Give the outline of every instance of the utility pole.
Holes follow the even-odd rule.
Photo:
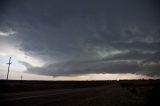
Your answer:
[[[21,81],[23,77],[21,74]]]
[[[12,64],[11,60],[11,56],[9,59],[9,63],[5,63],[8,64],[8,68],[7,77],[7,81],[8,79],[9,74],[10,64]]]

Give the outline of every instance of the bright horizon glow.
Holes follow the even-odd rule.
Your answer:
[[[88,80],[86,81],[95,80],[129,80],[144,79],[159,79],[159,77],[151,77],[146,75],[134,74],[129,73],[125,74],[112,74],[108,73],[104,74],[88,74],[73,76],[55,76],[57,77],[52,76],[38,75],[22,72],[16,71],[15,70],[14,72],[11,68],[9,78],[11,80],[20,80],[20,76],[23,75],[23,80],[51,80],[55,81],[57,80],[61,81],[66,80],[66,81],[68,80],[79,81],[83,80],[82,81]],[[7,69],[6,72],[0,73],[0,79],[6,79],[6,77]]]
[[[30,58],[26,59],[23,52],[15,49],[13,53],[17,55],[13,56],[11,61],[12,61],[10,72],[9,77],[10,80],[20,80],[20,76],[23,75],[23,80],[56,80],[76,80],[74,81],[85,80],[83,81],[88,80],[120,80],[127,79],[125,80],[134,79],[159,79],[159,77],[153,77],[145,75],[139,74],[133,74],[129,73],[121,74],[116,73],[112,74],[113,73],[95,74],[85,74],[81,75],[63,76],[55,76],[55,78],[53,74],[53,76],[42,75],[38,75],[24,72],[27,70],[26,66],[25,66],[18,62],[18,60],[25,60],[27,62],[31,62],[33,66],[38,66],[38,65],[40,61],[37,60],[33,58],[28,56]],[[0,64],[1,69],[0,74],[0,79],[6,79],[7,69],[8,65],[4,63],[7,63],[9,58],[8,55],[10,54],[4,54],[6,55],[1,55]]]

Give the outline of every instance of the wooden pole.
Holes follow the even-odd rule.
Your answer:
[[[8,81],[9,74],[10,64],[12,64],[11,61],[11,56],[9,59],[9,63],[7,63],[8,65],[8,70],[7,75],[7,79]]]
[[[21,81],[23,77],[21,74]]]

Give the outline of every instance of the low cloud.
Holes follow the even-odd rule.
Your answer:
[[[101,61],[97,60],[99,61],[82,61],[76,62],[76,61],[60,63],[54,64],[46,65],[42,67],[34,67],[28,64],[29,63],[21,62],[21,63],[27,67],[27,73],[31,73],[43,75],[46,75],[51,76],[49,75],[58,76],[63,76],[80,75],[84,74],[99,73],[125,73],[142,74],[151,76],[158,75],[160,74],[159,72],[160,64],[158,63],[153,63],[155,64],[150,63],[146,64],[146,63],[136,61],[132,61],[128,60],[129,61],[123,60],[107,61]]]
[[[0,31],[0,36],[8,36],[13,35],[17,32],[11,31],[4,32]]]

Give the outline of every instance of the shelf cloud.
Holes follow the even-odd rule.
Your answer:
[[[32,66],[32,64],[21,60],[19,62],[28,68],[25,72],[43,75],[62,76],[86,74],[99,73],[127,73],[144,74],[152,76],[159,76],[160,62],[160,49],[159,51],[160,43],[160,10],[159,6],[160,2],[148,0],[138,0],[130,1],[126,0],[122,1],[114,0],[43,0],[23,0],[25,1],[17,0],[12,1],[10,0],[2,0],[0,4],[0,37],[14,34],[15,39],[20,42],[19,49],[25,53],[26,55],[34,57],[44,61],[44,65],[39,67]],[[12,32],[4,32],[10,29],[12,29]]]

